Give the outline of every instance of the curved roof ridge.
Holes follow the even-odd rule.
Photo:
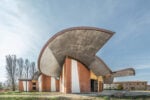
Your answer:
[[[46,60],[47,57],[45,56],[51,55],[54,57],[50,58],[48,59],[50,60],[54,60],[54,64],[58,67],[53,69],[54,70],[58,73],[60,72],[59,68],[62,64],[64,57],[61,56],[69,56],[79,60],[80,61],[88,66],[94,61],[94,56],[96,56],[96,52],[98,52],[101,47],[109,40],[114,33],[114,32],[104,29],[93,27],[87,27],[83,26],[81,27],[72,27],[61,31],[56,33],[54,36],[49,39],[42,49],[39,56],[38,61],[38,66],[40,71],[43,72],[41,69],[40,65],[41,63],[45,64],[41,66],[46,67],[48,67],[48,62],[46,65],[43,61]],[[86,30],[87,31],[82,31],[82,30]],[[89,34],[89,33],[93,33],[94,34]],[[105,66],[107,66],[106,63]],[[108,70],[110,69],[108,68],[107,68]],[[80,35],[82,36],[77,36]],[[46,52],[44,51],[47,50]],[[104,63],[103,60],[102,62]],[[41,60],[42,57],[42,61]],[[68,43],[69,42],[71,43]],[[46,53],[47,52],[49,53]],[[47,74],[48,76],[48,73]]]

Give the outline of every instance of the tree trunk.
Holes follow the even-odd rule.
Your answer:
[[[15,91],[15,84],[13,79],[12,82],[12,91]]]

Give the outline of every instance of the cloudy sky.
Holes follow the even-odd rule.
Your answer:
[[[5,64],[6,66],[5,56],[9,54],[16,54],[18,58],[20,57],[27,58],[31,61],[37,62],[38,56],[41,49],[48,39],[56,33],[66,28],[78,26],[89,26],[102,28],[110,30],[116,32],[114,35],[97,54],[98,56],[102,58],[105,62],[113,71],[125,68],[131,67],[135,68],[136,72],[136,76],[125,77],[120,78],[116,78],[115,81],[140,80],[144,80],[150,82],[150,20],[150,0],[97,0],[1,0],[0,3],[0,81],[5,81],[6,77]]]

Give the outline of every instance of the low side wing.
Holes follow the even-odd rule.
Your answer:
[[[128,68],[126,69],[125,69],[117,71],[112,72],[112,76],[115,77],[129,76],[134,76],[135,74],[135,70],[132,68]]]

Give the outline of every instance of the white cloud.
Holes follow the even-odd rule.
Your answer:
[[[134,68],[138,70],[143,69],[148,69],[146,70],[150,69],[150,64],[145,65],[147,64],[143,65],[135,65],[135,67]]]
[[[31,24],[33,21],[25,14],[23,14],[18,6],[18,2],[17,1],[13,1],[11,2],[6,0],[1,2],[0,3],[0,24],[0,60],[1,64],[0,69],[4,73],[0,73],[0,81],[2,81],[6,80],[5,65],[5,56],[9,54],[16,54],[17,56],[18,57],[29,58],[30,61],[30,57],[33,61],[36,61],[38,53],[37,54],[39,47],[38,42],[42,40],[40,38],[43,36],[39,36],[38,32],[36,30]]]

